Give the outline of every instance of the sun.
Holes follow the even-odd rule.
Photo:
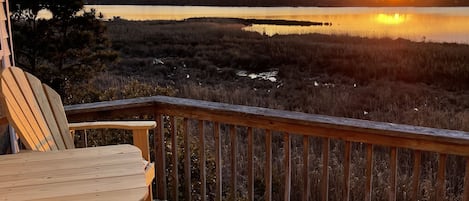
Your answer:
[[[376,19],[379,23],[391,25],[395,25],[400,24],[406,21],[407,18],[406,15],[402,15],[398,13],[394,13],[396,14],[378,14],[376,18]]]

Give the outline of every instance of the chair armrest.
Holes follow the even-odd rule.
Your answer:
[[[142,156],[145,160],[150,161],[149,142],[148,131],[156,127],[156,121],[101,121],[99,122],[91,122],[73,123],[69,123],[69,129],[72,131],[76,130],[95,129],[106,129],[104,128],[113,129],[119,129],[132,130],[133,138],[133,144],[139,148],[142,152]]]
[[[71,130],[75,130],[96,129],[106,129],[104,128],[112,129],[116,129],[137,130],[147,130],[152,129],[156,127],[156,122],[154,121],[101,121],[97,122],[89,122],[73,123],[69,123],[69,129]]]

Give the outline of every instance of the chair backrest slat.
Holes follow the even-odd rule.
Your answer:
[[[63,150],[67,148],[66,147],[64,143],[60,132],[51,108],[50,107],[49,101],[45,93],[44,92],[43,87],[41,81],[32,75],[28,73],[25,73],[26,76],[39,106],[43,116],[45,120],[57,146],[59,150]]]
[[[44,138],[41,130],[36,120],[35,116],[32,112],[24,95],[10,68],[8,68],[3,71],[2,76],[2,91],[8,104],[7,106],[14,106],[11,108],[7,107],[7,117],[14,113],[18,118],[9,122],[15,124],[14,128],[17,129],[17,132],[26,133],[23,135],[36,136],[32,137],[34,146],[30,146],[31,149],[38,148],[39,151],[45,151],[50,150],[49,146],[47,142]],[[24,123],[22,127],[15,125],[18,120]]]
[[[39,79],[30,74],[26,73],[19,68],[14,67],[3,69],[1,81],[2,101],[7,110],[7,116],[10,122],[13,126],[28,149],[40,151],[58,150],[74,148],[73,141],[68,130],[68,125],[60,97],[56,92],[41,83]]]
[[[75,146],[72,138],[71,137],[70,130],[68,124],[68,122],[63,105],[60,95],[54,90],[48,86],[44,84],[42,84],[43,88],[43,90],[47,96],[49,105],[53,113],[54,118],[58,127],[60,135],[61,135],[65,145],[67,149],[71,149],[75,148]]]
[[[32,127],[28,119],[23,117],[28,116],[21,109],[20,104],[15,99],[9,98],[11,99],[6,99],[3,103],[3,107],[6,108],[5,114],[9,114],[9,122],[16,122],[14,127],[18,130],[23,132],[22,138],[27,149],[45,151],[42,147],[43,147],[36,135],[35,135]],[[10,97],[14,96],[6,83],[4,79],[1,80],[2,90],[2,94],[6,97]]]
[[[45,150],[58,150],[53,137],[48,127],[41,110],[28,81],[26,78],[24,71],[19,68],[9,68],[15,79],[18,87],[20,91],[17,93],[23,95],[25,102],[27,107],[21,109],[30,111],[34,118],[30,121],[34,123],[32,125],[39,127],[35,131],[41,140],[43,145],[48,145]]]

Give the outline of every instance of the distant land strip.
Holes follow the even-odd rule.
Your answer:
[[[185,6],[265,6],[269,7],[278,6],[301,6],[324,7],[358,7],[362,6],[367,7],[406,6],[426,7],[431,6],[453,7],[464,6],[469,6],[469,0],[414,0],[400,1],[378,0],[234,0],[230,1],[222,0],[84,0],[85,4],[98,5],[162,5]]]
[[[210,22],[224,23],[228,22],[233,23],[238,23],[246,25],[258,24],[269,25],[275,25],[296,26],[330,26],[333,24],[330,22],[315,22],[307,21],[285,20],[281,20],[259,19],[251,19],[233,18],[229,18],[207,17],[202,17],[198,18],[189,18],[184,21],[188,21]]]

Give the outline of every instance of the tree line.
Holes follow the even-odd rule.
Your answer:
[[[103,22],[99,19],[100,15],[93,10],[87,11],[83,10],[84,2],[81,0],[10,0],[10,5],[14,51],[16,65],[35,75],[63,95],[69,85],[85,81],[91,78],[98,72],[105,70],[108,65],[115,61],[118,57],[117,53],[111,49],[111,44],[106,35],[106,28]],[[42,10],[49,10],[52,15],[49,19],[40,18],[38,12]]]

